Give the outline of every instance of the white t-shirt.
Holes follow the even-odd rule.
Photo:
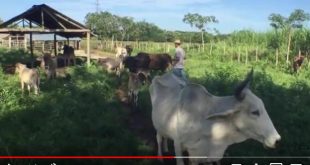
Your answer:
[[[176,50],[175,58],[177,62],[176,63],[174,66],[174,68],[182,68],[183,70],[184,66],[185,52],[181,47],[177,47]]]

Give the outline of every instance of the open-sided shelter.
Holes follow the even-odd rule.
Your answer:
[[[64,37],[68,39],[76,37],[84,38],[85,36],[87,39],[87,63],[90,64],[90,39],[91,31],[86,27],[80,23],[59,12],[45,4],[35,5],[26,11],[21,14],[14,17],[8,20],[0,25],[0,33],[17,35],[16,34],[30,34],[30,51],[32,55],[33,53],[32,34],[54,34],[54,46],[55,56],[57,52],[56,47],[56,35]],[[22,26],[15,26],[19,24],[22,24]]]

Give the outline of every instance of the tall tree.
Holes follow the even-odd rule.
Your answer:
[[[303,23],[310,20],[310,14],[303,11],[305,10],[297,9],[291,13],[289,17],[285,17],[279,14],[272,13],[269,17],[268,19],[272,22],[270,24],[276,31],[280,29],[281,29],[283,34],[286,36],[288,36],[287,41],[287,53],[286,62],[289,63],[289,58],[291,42],[291,39],[294,32],[294,29],[303,27]]]
[[[94,33],[98,35],[99,39],[109,38],[115,36],[119,30],[118,19],[118,17],[108,12],[101,12],[97,13],[88,13],[85,18],[86,26],[91,29]]]
[[[203,47],[204,49],[204,33],[208,27],[205,27],[211,23],[218,23],[218,21],[215,16],[203,16],[197,13],[191,14],[193,13],[189,13],[185,15],[183,19],[183,22],[190,25],[191,27],[195,26],[197,28],[201,31],[201,39]]]

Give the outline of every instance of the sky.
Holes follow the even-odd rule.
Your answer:
[[[99,9],[102,11],[107,11],[120,16],[128,16],[133,17],[135,21],[140,21],[144,20],[156,24],[162,29],[171,30],[196,31],[198,30],[189,26],[181,21],[186,13],[198,13],[205,16],[214,15],[219,21],[219,23],[210,25],[210,28],[216,28],[222,33],[229,33],[236,30],[247,29],[258,31],[265,31],[271,29],[269,24],[268,17],[271,13],[278,13],[284,16],[289,16],[290,13],[296,9],[302,9],[305,11],[310,13],[310,0],[99,0]],[[72,18],[82,23],[85,23],[85,17],[87,13],[96,11],[96,0],[10,0],[0,5],[0,18],[5,21],[21,13],[35,5],[44,3]],[[310,28],[310,22],[305,25]]]

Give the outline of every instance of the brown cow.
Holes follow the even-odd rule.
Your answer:
[[[141,52],[134,57],[126,57],[123,62],[126,68],[128,68],[130,72],[138,73],[137,72],[137,71],[142,70],[157,70],[166,71],[172,64],[172,59],[170,55],[168,54],[152,54]]]
[[[63,50],[64,65],[66,66],[70,66],[71,60],[73,60],[73,64],[76,65],[76,60],[74,50],[74,48],[68,45],[64,45]]]
[[[301,66],[305,58],[305,56],[301,55],[297,55],[299,56],[295,56],[294,59],[293,64],[293,68],[294,72],[298,72],[299,69],[301,69]]]
[[[26,67],[26,65],[19,63],[17,63],[16,66],[16,73],[20,74],[19,75],[21,85],[22,93],[24,92],[24,86],[26,83],[29,92],[30,94],[31,88],[32,87],[33,87],[36,95],[40,94],[39,93],[39,89],[40,79],[39,74],[37,69],[31,69]]]

